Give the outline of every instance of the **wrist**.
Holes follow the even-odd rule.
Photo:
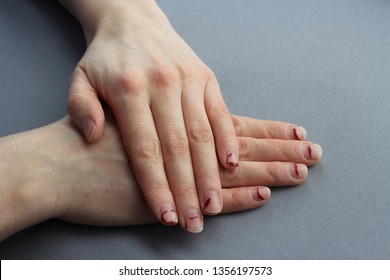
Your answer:
[[[2,215],[0,223],[0,240],[18,231],[35,224],[51,218],[55,211],[55,195],[54,191],[51,187],[50,176],[51,169],[49,163],[50,159],[46,158],[40,154],[36,134],[32,131],[9,136],[0,140],[0,152],[2,160],[0,164],[0,172],[2,179],[0,183],[1,198],[0,199],[0,207]]]
[[[74,0],[59,0],[76,18],[80,23],[84,31],[84,33],[88,46],[97,34],[115,31],[127,31],[141,28],[145,28],[149,25],[155,23],[159,25],[169,24],[169,22],[165,15],[155,2],[155,0],[145,0],[141,1],[137,0],[108,1],[104,0],[86,0],[82,1]]]

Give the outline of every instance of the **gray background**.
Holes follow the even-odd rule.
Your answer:
[[[322,145],[324,152],[322,163],[310,169],[308,181],[299,187],[273,189],[272,199],[267,205],[254,211],[206,218],[204,233],[196,235],[186,233],[180,229],[156,225],[116,228],[102,228],[68,224],[60,221],[49,221],[23,231],[0,243],[0,258],[8,259],[232,259],[390,259],[390,188],[389,184],[390,164],[390,91],[390,0],[297,0],[293,1],[271,0],[248,1],[198,0],[194,1],[160,0],[159,3],[176,29],[217,75],[226,101],[232,113],[258,118],[281,120],[300,124],[307,128],[309,139]],[[55,1],[30,1],[0,0],[0,136],[35,128],[55,121],[65,115],[68,83],[71,72],[83,53],[85,46],[82,32],[77,22]]]

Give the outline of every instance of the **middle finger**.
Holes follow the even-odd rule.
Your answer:
[[[309,166],[316,164],[320,159],[322,155],[322,150],[320,146],[308,141],[285,140],[273,139],[257,139],[249,137],[238,137],[240,148],[240,158],[243,160],[272,162],[274,161],[303,163]]]
[[[151,102],[151,108],[161,144],[164,164],[170,188],[174,197],[175,203],[178,211],[179,221],[182,227],[190,232],[196,233],[203,230],[203,219],[200,208],[196,189],[189,145],[184,122],[180,99],[181,95],[180,91],[176,89],[171,90],[160,88],[159,92]]]

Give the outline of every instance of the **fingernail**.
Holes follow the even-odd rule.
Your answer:
[[[231,149],[225,154],[227,154],[226,161],[226,163],[233,167],[237,167],[239,166],[238,162],[238,158],[237,151],[235,149]]]
[[[317,160],[321,158],[322,156],[322,147],[317,144],[311,144],[305,143],[302,145],[303,149],[303,153],[304,157],[308,160]]]
[[[222,207],[220,197],[218,193],[214,191],[209,191],[211,192],[206,193],[204,201],[204,210],[209,214],[219,214],[222,209]]]
[[[192,233],[198,233],[202,231],[203,229],[203,218],[202,214],[198,211],[194,209],[193,210],[189,210],[185,213],[184,217],[185,229]]]
[[[267,188],[255,188],[251,190],[252,198],[253,200],[258,201],[263,201],[267,199],[269,197],[270,193],[269,189]]]
[[[175,208],[170,204],[165,204],[160,207],[160,218],[161,222],[167,225],[172,226],[177,224],[178,220],[177,214]]]
[[[288,130],[289,138],[292,140],[304,140],[306,137],[306,130],[302,127],[292,126],[288,126]]]
[[[95,133],[96,128],[96,124],[95,123],[91,118],[87,117],[86,117],[83,122],[82,125],[82,130],[84,135],[88,142],[91,142]]]
[[[302,164],[292,164],[289,169],[290,173],[293,178],[298,179],[304,178],[307,172],[307,168],[306,165]]]

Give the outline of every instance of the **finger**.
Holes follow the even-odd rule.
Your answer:
[[[124,141],[124,145],[130,158],[131,163],[136,177],[148,205],[154,215],[161,222],[167,225],[175,225],[178,221],[177,212],[172,194],[170,190],[164,167],[160,143],[147,99],[139,98],[143,94],[137,94],[138,97],[129,97],[130,94],[121,94],[122,98],[114,101],[110,105],[117,120],[120,131]]]
[[[192,162],[195,176],[196,186],[203,213],[211,215],[218,214],[222,209],[221,185],[219,175],[219,168],[212,130],[208,120],[204,106],[204,93],[194,87],[187,89],[187,92],[183,94],[182,98],[183,106],[183,113],[190,146]]]
[[[192,233],[197,233],[203,230],[203,218],[199,203],[197,190],[195,184],[194,173],[191,158],[190,149],[183,117],[180,90],[173,87],[160,87],[159,92],[151,102],[151,108],[156,125],[158,134],[161,144],[164,163],[169,185],[173,195],[177,209],[179,218],[179,222],[183,228]]]
[[[87,141],[91,143],[95,142],[100,139],[103,133],[104,125],[104,113],[96,91],[92,86],[88,79],[85,72],[79,67],[77,67],[72,75],[68,99],[68,112],[73,121],[76,125],[83,133]]]
[[[232,170],[221,169],[220,174],[223,187],[229,187],[255,185],[278,186],[289,186],[298,185],[304,182],[307,178],[308,172],[306,165],[302,164],[286,162],[257,162],[241,161],[239,168]]]
[[[242,160],[253,161],[260,161],[269,162],[274,161],[291,162],[302,163],[306,165],[311,166],[319,162],[322,155],[322,148],[317,144],[306,141],[287,140],[269,139],[258,139],[246,137],[238,137],[240,148],[240,156]]]
[[[271,193],[270,189],[267,187],[236,187],[238,188],[223,189],[222,191],[223,203],[224,201],[222,213],[229,213],[234,212],[243,211],[259,207],[265,204],[269,200]]]
[[[205,90],[205,106],[208,118],[210,122],[214,136],[216,144],[217,155],[222,166],[228,169],[233,169],[238,166],[239,158],[239,147],[231,116],[224,101],[217,81],[214,77],[207,82]]]
[[[237,136],[241,136],[257,138],[286,139],[285,140],[289,139],[294,140],[304,140],[306,137],[306,131],[303,127],[296,125],[283,122],[261,120],[250,118],[232,115],[233,122]]]

